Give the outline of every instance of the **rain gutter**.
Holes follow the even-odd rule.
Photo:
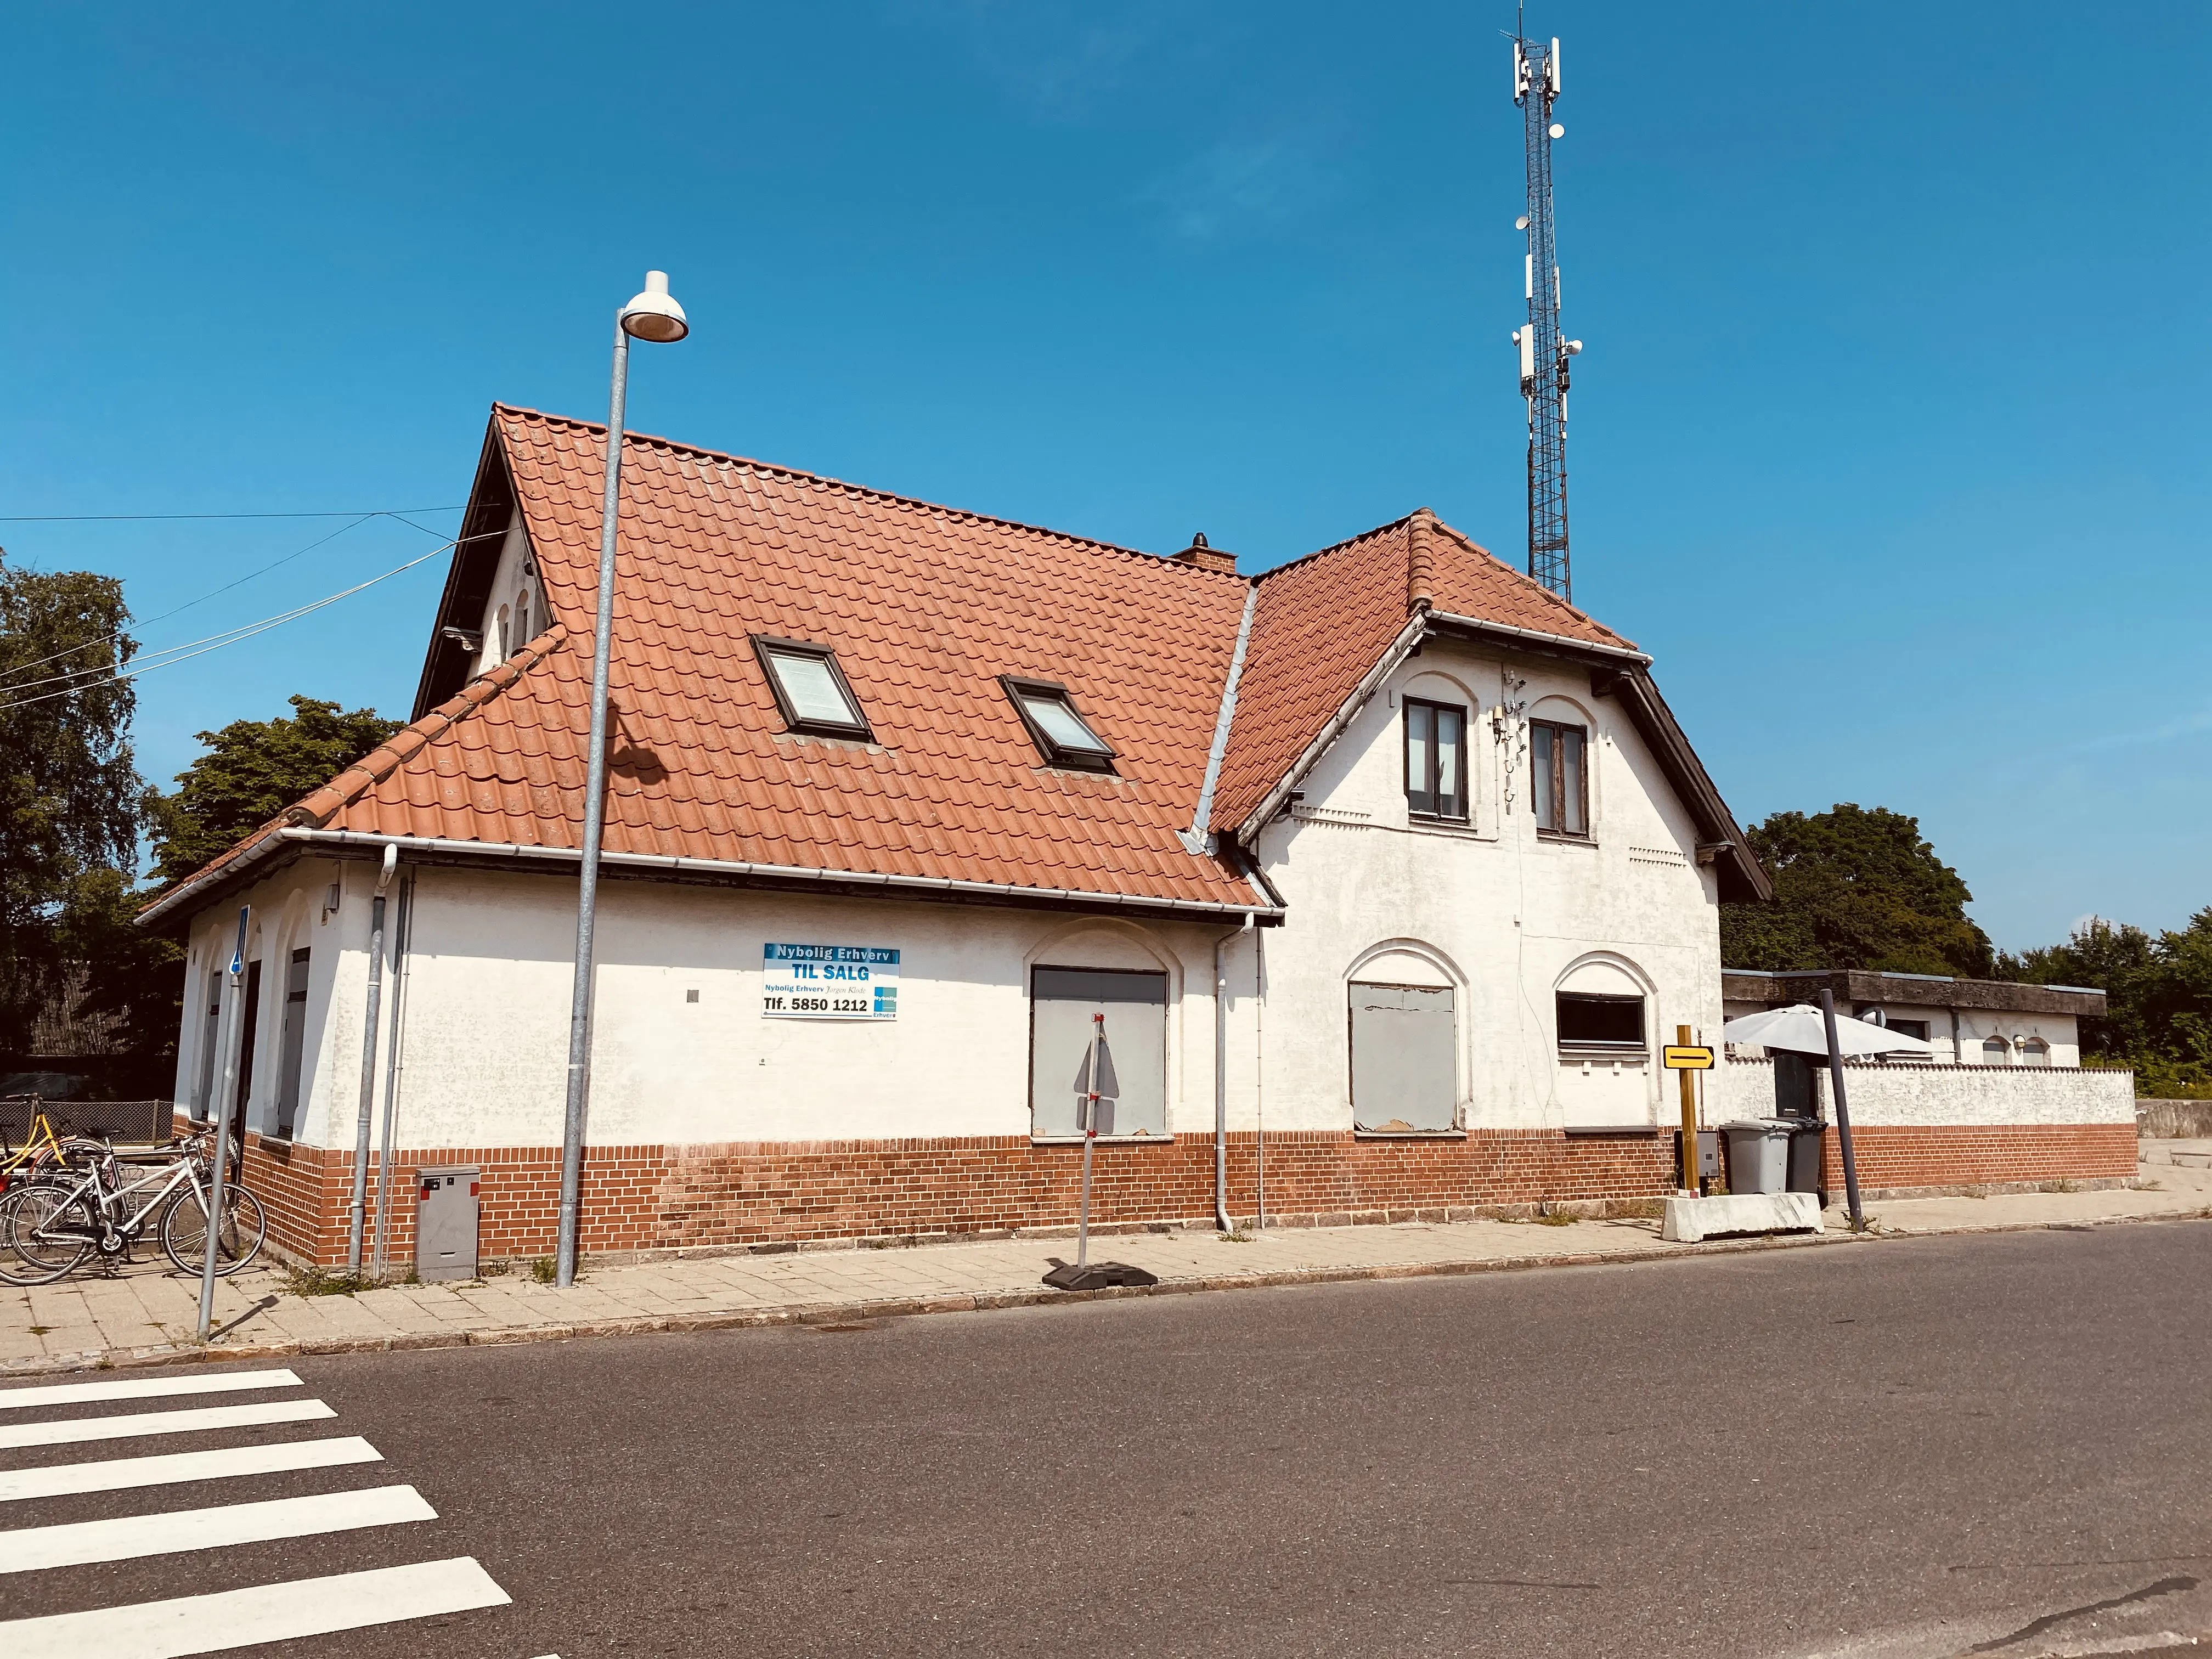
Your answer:
[[[605,852],[601,861],[611,868],[718,880],[765,880],[805,886],[851,885],[900,893],[1139,910],[1193,917],[1251,918],[1260,926],[1280,926],[1285,912],[1280,904],[1246,904],[1070,890],[893,873],[837,870],[635,853]],[[386,846],[397,846],[403,856],[448,858],[485,863],[578,865],[579,849],[297,827],[276,830],[226,865],[185,884],[139,915],[139,926],[148,925],[217,883],[227,882],[283,849],[353,848],[380,855]]]

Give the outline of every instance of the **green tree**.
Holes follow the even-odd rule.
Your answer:
[[[2212,1097],[2212,907],[2195,914],[2184,929],[2152,935],[2142,928],[2093,917],[2075,928],[2067,942],[1999,958],[2002,975],[2034,983],[2069,985],[2106,991],[2108,1012],[2105,1017],[2081,1022],[2085,1059],[2134,1068],[2138,1094],[2152,1098]]]
[[[216,731],[195,734],[206,750],[177,777],[178,789],[154,803],[156,878],[167,884],[189,876],[390,738],[402,725],[366,708],[342,712],[339,703],[295,696],[289,699],[295,714],[262,721],[237,720]]]
[[[1991,972],[1993,956],[1989,938],[1964,913],[1972,894],[1955,870],[1940,861],[1913,817],[1844,802],[1822,813],[1779,812],[1747,831],[1747,843],[1772,878],[1776,896],[1771,902],[1729,902],[1721,907],[1723,960],[1729,967],[1771,969],[1860,969],[1981,977]]]
[[[33,1022],[65,981],[67,914],[81,880],[95,870],[134,870],[146,801],[128,734],[136,700],[131,682],[118,677],[136,653],[119,580],[88,573],[28,571],[0,565],[0,1049],[22,1052]]]

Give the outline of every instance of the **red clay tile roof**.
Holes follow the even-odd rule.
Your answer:
[[[616,711],[607,850],[1244,905],[1256,897],[1244,879],[1181,843],[1197,797],[1246,586],[1236,576],[635,435],[626,442],[611,699]],[[580,844],[589,652],[556,638],[588,641],[595,606],[604,428],[502,407],[494,415],[556,628],[533,660],[435,735],[411,727],[362,766],[382,775],[328,814],[301,803],[329,828],[384,834],[571,848]],[[832,646],[875,734],[869,744],[788,735],[749,641],[757,633]],[[1061,681],[1117,753],[1115,777],[1045,769],[997,677],[1008,674]]]
[[[1223,862],[1186,847],[1249,584],[1237,575],[633,434],[623,452],[621,580],[615,610],[608,851],[1232,906],[1268,901]],[[551,612],[549,629],[193,878],[195,887],[286,826],[569,850],[580,844],[605,428],[501,405],[492,420]],[[1261,576],[1238,704],[1212,815],[1215,826],[1237,825],[1285,774],[1403,629],[1414,605],[1608,646],[1626,642],[1422,512]],[[749,639],[757,633],[832,647],[874,733],[867,744],[787,732]],[[1002,674],[1060,681],[1117,754],[1115,776],[1048,769],[999,684]]]
[[[1238,704],[1211,816],[1216,829],[1234,829],[1264,799],[1406,627],[1416,602],[1428,598],[1436,611],[1618,648],[1631,644],[1421,509],[1406,518],[1259,576],[1259,597],[1239,686]]]

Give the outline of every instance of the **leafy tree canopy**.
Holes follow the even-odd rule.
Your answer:
[[[216,731],[195,734],[207,751],[177,777],[178,789],[155,804],[155,875],[166,884],[190,875],[370,751],[399,729],[401,724],[365,708],[342,712],[339,703],[295,696],[289,699],[295,714],[262,721],[237,720]]]
[[[79,881],[89,870],[134,868],[145,804],[128,733],[136,700],[131,681],[116,678],[135,653],[119,580],[88,573],[28,571],[0,565],[0,1050],[22,1051],[32,1024],[64,983],[64,920]]]
[[[1730,902],[1721,907],[1723,961],[1731,968],[1777,969],[1856,969],[1984,977],[1993,969],[1990,942],[1963,909],[1972,896],[1955,870],[1942,862],[1911,816],[1844,802],[1822,813],[1779,812],[1747,831],[1748,845],[1772,877],[1776,898],[1768,903]]]
[[[2081,1024],[2085,1058],[2135,1068],[2138,1095],[2156,1098],[2212,1097],[2212,907],[2193,915],[2185,928],[2152,934],[2141,928],[2093,916],[2075,928],[2066,943],[1999,957],[1999,975],[2030,982],[2103,989],[2107,996],[2108,1015]]]

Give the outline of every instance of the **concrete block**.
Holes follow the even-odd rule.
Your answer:
[[[1720,1236],[1819,1231],[1822,1223],[1816,1194],[1787,1192],[1698,1198],[1674,1198],[1665,1200],[1662,1237],[1668,1242],[1693,1243]]]

